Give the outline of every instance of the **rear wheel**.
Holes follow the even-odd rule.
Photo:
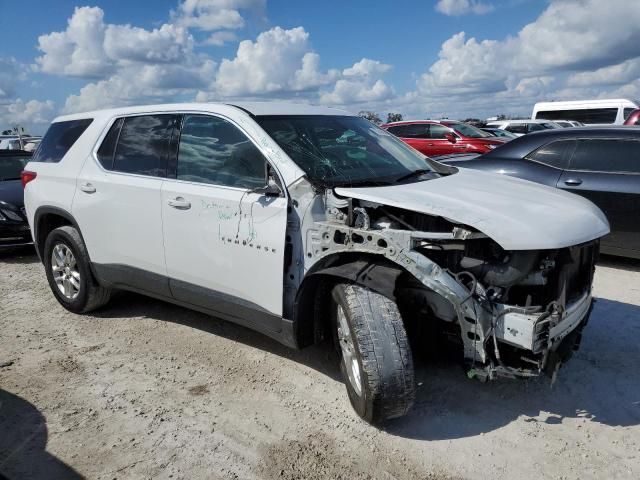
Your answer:
[[[332,291],[333,305],[332,311],[337,341],[341,357],[341,368],[351,403],[358,414],[368,422],[374,424],[406,414],[412,406],[415,396],[414,370],[411,349],[398,307],[393,301],[377,293],[356,285],[346,284],[337,284]]]
[[[110,290],[98,284],[91,271],[89,258],[83,241],[78,231],[73,226],[65,226],[54,229],[50,232],[45,242],[43,256],[43,260],[49,285],[58,302],[67,309],[75,313],[82,313],[97,309],[107,303],[110,297]]]

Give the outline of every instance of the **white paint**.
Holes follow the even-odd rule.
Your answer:
[[[531,250],[563,248],[599,238],[609,233],[609,224],[604,214],[594,205],[584,198],[552,188],[515,178],[460,168],[458,173],[437,179],[401,185],[361,188],[335,188],[339,195],[443,217],[455,222],[471,226],[486,234],[507,250]]]

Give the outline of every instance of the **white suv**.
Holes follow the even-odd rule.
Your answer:
[[[518,136],[526,135],[525,134],[548,129],[553,129],[564,128],[560,125],[551,120],[528,120],[513,120],[495,121],[487,123],[487,127],[500,129],[508,131]]]
[[[257,103],[253,104],[184,104],[137,107],[64,116],[55,120],[23,175],[26,208],[34,240],[55,298],[70,312],[87,312],[105,305],[114,289],[125,289],[149,295],[250,327],[297,349],[328,338],[335,343],[350,400],[358,414],[371,423],[406,414],[414,399],[415,389],[412,353],[437,344],[459,347],[470,376],[489,378],[554,373],[578,341],[591,307],[591,285],[599,239],[610,230],[602,212],[581,197],[513,178],[445,166],[427,158],[368,121],[339,110],[301,105]]]

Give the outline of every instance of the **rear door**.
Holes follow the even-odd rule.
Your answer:
[[[287,200],[284,196],[270,197],[251,191],[265,185],[267,161],[262,153],[245,133],[227,119],[213,115],[185,114],[182,121],[175,170],[162,186],[162,219],[164,238],[164,249],[172,294],[177,300],[217,312],[222,316],[257,329],[274,331],[279,329],[282,314],[285,231],[287,218]]]
[[[100,276],[115,283],[124,283],[130,286],[162,295],[169,295],[164,255],[161,215],[161,187],[167,172],[167,158],[171,137],[178,116],[169,114],[131,116],[115,120],[99,147],[85,163],[77,180],[77,188],[72,209],[74,216],[81,226],[83,236],[92,260]]]
[[[613,253],[640,255],[640,176],[640,140],[624,139],[580,139],[570,162],[569,168],[563,173],[558,182],[558,187],[586,197],[602,209],[610,222],[611,232],[602,242],[603,247]]]

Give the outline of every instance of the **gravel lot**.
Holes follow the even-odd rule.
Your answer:
[[[109,306],[95,315],[79,316],[68,313],[53,300],[37,258],[30,249],[0,254],[0,472],[8,478],[196,478],[249,479],[253,478],[434,479],[608,478],[640,479],[640,262],[605,258],[597,271],[595,292],[599,298],[579,352],[563,370],[553,390],[546,381],[502,381],[485,384],[467,379],[459,367],[448,363],[419,365],[417,374],[420,384],[415,408],[410,415],[379,430],[361,422],[351,410],[337,367],[325,347],[294,352],[256,333],[184,309],[129,293],[118,294]]]

